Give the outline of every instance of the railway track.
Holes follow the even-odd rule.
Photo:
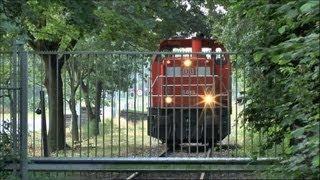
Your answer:
[[[139,172],[135,172],[133,173],[125,179],[130,180],[134,179],[139,176],[140,173]],[[168,149],[167,149],[161,153],[158,157],[166,157],[166,156],[168,153]]]
[[[212,148],[208,149],[208,152],[207,150],[206,156],[207,158],[210,157],[211,153],[211,149]],[[202,172],[199,179],[202,180],[203,180],[205,176],[205,172]]]
[[[206,149],[206,152],[192,151],[192,152],[184,150],[183,148],[178,148],[174,153],[173,151],[168,149],[162,152],[158,157],[210,157],[210,156],[212,152],[211,148]],[[162,173],[148,173],[149,175],[148,175],[145,173],[135,172],[131,174],[125,179],[129,180],[136,179],[158,179],[156,178],[163,179],[170,179],[175,178],[173,179],[180,178],[182,177],[178,176],[180,177],[175,177],[179,173],[173,173],[171,172],[165,173],[165,176],[162,175],[164,175],[163,171]],[[200,174],[198,173],[188,173],[191,175],[187,178],[190,179],[199,179],[203,180],[205,177],[205,172],[200,172]]]

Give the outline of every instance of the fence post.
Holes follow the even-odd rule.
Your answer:
[[[27,52],[23,50],[25,49],[23,47],[23,43],[18,43],[17,41],[18,50],[18,54],[20,69],[20,103],[20,126],[19,130],[20,138],[20,167],[21,179],[23,180],[27,180],[28,178],[28,171],[27,164],[28,166],[27,147],[28,124],[28,91],[27,87],[28,75],[28,71]]]
[[[46,118],[45,103],[45,97],[44,92],[42,89],[40,92],[40,101],[41,117],[41,131],[43,146],[44,157],[48,157],[49,155],[48,149],[47,132]]]
[[[17,85],[17,46],[15,42],[13,44],[12,55],[12,59],[11,65],[12,63],[12,68],[9,70],[11,71],[10,78],[10,87],[13,88],[13,89],[10,94],[12,95],[12,99],[10,99],[10,116],[11,128],[10,133],[11,131],[12,145],[12,156],[14,157],[18,157],[17,151],[19,153],[17,143],[18,142],[17,133],[17,91],[19,91],[15,88],[19,87]],[[16,169],[13,170],[14,173],[12,174],[16,175]],[[15,159],[13,162],[15,164],[17,163]]]

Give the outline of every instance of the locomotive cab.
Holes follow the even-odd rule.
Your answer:
[[[200,143],[212,145],[226,137],[230,132],[230,120],[229,115],[231,111],[230,107],[231,93],[231,76],[229,55],[221,53],[214,53],[220,51],[225,51],[224,47],[219,43],[212,39],[193,38],[191,39],[173,39],[165,40],[160,43],[159,51],[168,53],[160,53],[153,58],[151,66],[151,104],[149,108],[148,127],[148,134],[153,137],[159,139],[170,147],[174,145],[185,143]],[[185,49],[191,49],[191,52],[186,53],[176,52],[173,50],[182,48]],[[210,53],[203,52],[203,49],[210,50]]]

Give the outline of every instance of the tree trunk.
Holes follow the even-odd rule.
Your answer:
[[[102,87],[102,83],[99,79],[97,82],[96,80],[96,86],[95,103],[95,119],[93,120],[94,122],[93,133],[94,135],[98,135],[99,134],[99,130],[100,114],[101,101]]]
[[[72,114],[72,135],[73,141],[79,141],[79,133],[78,128],[79,130],[78,123],[78,116],[76,110],[76,106],[75,93],[71,93],[71,96],[69,102],[69,107]]]
[[[43,59],[45,66],[45,70],[46,74],[45,79],[45,84],[48,94],[49,116],[49,125],[48,140],[49,152],[57,150],[61,150],[66,146],[65,137],[65,127],[63,111],[63,85],[61,75],[61,70],[63,65],[63,61],[58,61],[56,53],[51,55],[43,55]]]
[[[93,111],[91,104],[90,99],[89,89],[87,85],[82,81],[81,84],[81,89],[82,89],[85,102],[86,106],[87,113],[88,119],[89,126],[87,130],[89,131],[88,133],[90,137],[98,135],[98,131],[97,133],[96,128],[98,125],[94,122],[96,122],[95,119],[96,118]]]
[[[66,68],[69,76],[70,82],[70,90],[71,92],[69,101],[69,106],[72,116],[72,129],[71,127],[72,137],[73,141],[79,141],[79,130],[78,121],[78,117],[76,109],[76,92],[79,86],[77,82],[76,84],[76,75],[75,71],[79,71],[78,70],[76,63],[73,60],[72,65],[70,61],[67,61],[67,65]]]
[[[83,95],[85,102],[87,110],[87,114],[89,119],[94,119],[94,115],[91,105],[89,91],[88,87],[82,80],[81,84],[81,88],[83,92]]]
[[[89,132],[90,136],[95,136],[99,135],[99,131],[100,113],[101,102],[102,88],[102,81],[96,81],[95,88],[96,91],[95,96],[95,108],[93,112],[93,108],[91,106],[89,90],[87,85],[82,82],[81,85],[81,89],[82,89],[85,102],[87,110],[88,117],[89,121]]]

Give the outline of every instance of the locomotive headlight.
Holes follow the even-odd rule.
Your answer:
[[[173,101],[171,97],[166,97],[165,99],[165,103],[169,104],[173,102],[171,101]]]
[[[214,96],[210,95],[212,94],[208,94],[204,96],[203,99],[204,103],[207,104],[211,104],[215,102],[215,100]]]
[[[184,60],[183,64],[185,65],[183,66],[190,67],[192,65],[192,61],[190,59],[186,59],[187,60]]]

